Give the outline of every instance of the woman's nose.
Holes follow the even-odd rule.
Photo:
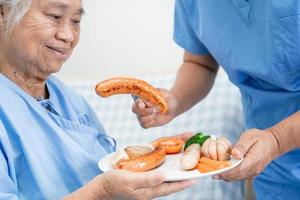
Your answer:
[[[59,30],[58,30],[56,35],[57,39],[61,40],[67,43],[69,43],[73,42],[75,38],[75,34],[73,29],[72,24],[68,23],[66,23],[62,24],[59,28]]]

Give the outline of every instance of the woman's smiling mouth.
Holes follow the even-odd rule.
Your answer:
[[[48,50],[60,60],[66,60],[69,56],[69,51],[70,53],[69,49],[65,48],[55,47],[50,46],[46,46]]]

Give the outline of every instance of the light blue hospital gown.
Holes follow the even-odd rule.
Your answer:
[[[210,53],[225,70],[228,74],[231,81],[240,88],[247,127],[263,129],[270,127],[294,113],[300,110],[300,0],[176,0],[174,38],[177,43],[186,50],[194,54],[206,54]],[[265,199],[276,200],[286,199],[293,200],[300,199],[300,149],[294,149],[275,160],[253,181],[257,200]]]
[[[114,140],[106,135],[94,112],[85,101],[84,99],[75,93],[54,77],[52,75],[47,82],[47,86],[50,94],[50,98],[39,102],[26,93],[5,76],[0,73],[0,189],[0,199],[6,200],[21,199],[49,199],[53,200],[58,199],[74,191],[86,183],[94,177],[101,173],[97,166],[97,161],[106,154],[113,151],[115,147]]]

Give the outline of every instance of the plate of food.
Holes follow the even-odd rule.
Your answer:
[[[135,172],[141,172],[153,170],[158,171],[162,171],[166,173],[166,181],[178,181],[199,178],[209,176],[216,175],[229,170],[239,165],[243,159],[239,160],[234,159],[230,156],[232,147],[230,141],[224,137],[217,138],[214,136],[206,135],[202,133],[197,133],[186,141],[186,142],[177,137],[166,137],[157,139],[149,144],[130,146],[125,147],[103,157],[98,163],[99,168],[104,172],[116,169],[120,169]]]

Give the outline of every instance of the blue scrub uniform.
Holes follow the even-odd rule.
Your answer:
[[[181,0],[177,0],[175,11],[174,41],[187,51],[196,54],[206,54],[210,53],[225,70],[228,74],[231,81],[240,88],[247,127],[263,129],[270,127],[294,113],[300,110],[300,0],[294,0]],[[295,149],[273,161],[254,181],[254,187],[258,199],[285,199],[287,194],[290,200],[300,199],[300,149]]]
[[[101,173],[97,166],[98,160],[108,153],[113,151],[115,147],[114,140],[106,135],[94,112],[85,101],[85,100],[67,87],[54,77],[50,77],[47,82],[47,86],[50,95],[49,99],[38,101],[26,93],[5,76],[0,73],[0,183],[0,199],[6,200],[27,199],[59,199],[68,194],[74,191],[86,183],[94,177]]]

